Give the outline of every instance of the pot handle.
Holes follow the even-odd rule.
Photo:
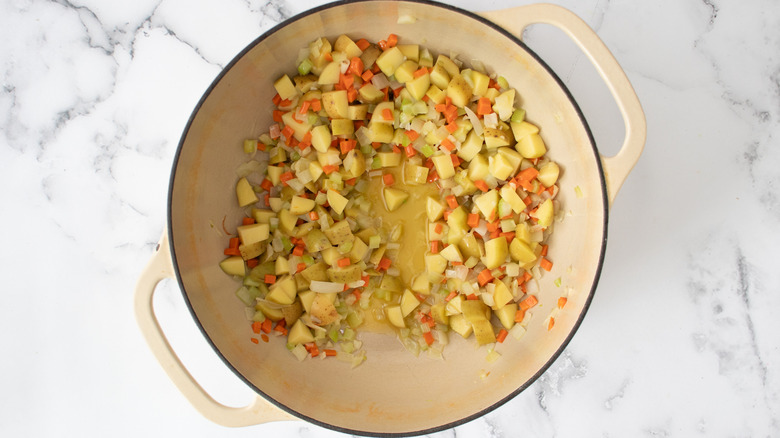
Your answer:
[[[172,349],[159,324],[153,308],[153,296],[157,285],[162,279],[175,277],[168,240],[167,230],[165,229],[154,254],[142,272],[136,286],[135,295],[135,311],[137,322],[151,350],[177,388],[202,415],[213,422],[224,426],[239,427],[274,421],[295,420],[296,418],[276,407],[258,395],[248,406],[237,408],[226,406],[213,399],[192,376]]]
[[[478,14],[499,25],[522,40],[523,30],[532,24],[550,24],[564,31],[580,48],[588,57],[606,84],[616,102],[624,120],[626,136],[619,152],[610,158],[601,155],[601,159],[606,181],[609,204],[611,206],[620,188],[642,153],[646,138],[646,119],[638,98],[625,73],[607,47],[594,31],[577,15],[562,7],[550,4],[534,4],[502,10],[482,12]]]

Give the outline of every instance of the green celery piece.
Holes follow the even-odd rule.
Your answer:
[[[305,58],[297,67],[298,71],[301,75],[305,75],[310,73],[311,69],[313,66],[312,62],[307,58]]]
[[[511,123],[512,122],[518,123],[523,121],[525,116],[525,110],[521,109],[515,109],[510,119]]]

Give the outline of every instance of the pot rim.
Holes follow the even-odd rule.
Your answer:
[[[598,149],[594,137],[581,109],[568,89],[556,73],[531,49],[517,37],[502,27],[475,13],[455,6],[430,0],[399,0],[403,2],[437,7],[464,15],[501,33],[524,50],[546,70],[568,98],[585,130],[596,160],[603,206],[603,238],[593,281],[582,309],[570,332],[547,362],[543,364],[535,374],[523,384],[504,397],[485,408],[461,419],[426,429],[406,432],[384,433],[352,429],[327,423],[302,414],[272,398],[241,374],[225,357],[203,327],[186,293],[177,262],[172,223],[173,188],[178,164],[186,138],[197,114],[216,86],[240,59],[262,42],[281,29],[296,21],[332,8],[357,3],[364,3],[388,0],[343,0],[322,5],[302,12],[283,21],[264,32],[236,55],[220,72],[205,91],[194,108],[184,128],[175,152],[168,189],[167,220],[171,257],[176,279],[187,307],[198,328],[214,351],[222,361],[235,375],[255,392],[281,410],[315,425],[346,434],[389,437],[416,436],[439,432],[453,428],[484,416],[500,407],[520,394],[544,374],[563,352],[581,325],[592,301],[599,281],[604,261],[607,241],[609,206],[606,181]]]

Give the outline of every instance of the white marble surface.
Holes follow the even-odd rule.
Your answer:
[[[436,437],[618,436],[780,436],[780,263],[780,169],[780,7],[776,0],[724,1],[556,0],[584,18],[606,43],[629,75],[647,114],[647,148],[611,210],[608,247],[601,282],[586,320],[567,350],[540,380],[499,410]],[[229,430],[205,421],[181,396],[150,353],[133,320],[133,287],[164,226],[169,172],[178,137],[196,101],[222,67],[249,42],[281,20],[322,3],[318,0],[226,1],[142,0],[0,1],[0,205],[0,252],[4,281],[0,311],[0,436],[271,436],[334,437],[342,434],[300,422],[279,423]],[[589,64],[563,36],[546,28],[532,28],[526,40],[560,74],[584,109],[602,150],[615,152],[623,135],[615,107]],[[158,289],[156,304],[161,321],[182,358],[217,399],[237,406],[247,402],[253,394],[218,361],[198,332],[175,285],[169,280]],[[455,5],[474,10],[496,9],[525,2],[458,0]]]

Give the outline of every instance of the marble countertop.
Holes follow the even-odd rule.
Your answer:
[[[539,380],[509,403],[479,419],[433,436],[612,436],[780,436],[780,271],[778,261],[780,236],[780,9],[775,0],[717,1],[554,0],[578,14],[598,33],[624,68],[643,105],[649,126],[645,151],[611,209],[606,259],[599,286],[587,318],[566,350]],[[1,258],[5,278],[0,309],[0,434],[4,436],[267,436],[335,437],[343,434],[300,422],[282,422],[237,429],[219,427],[200,416],[170,381],[142,339],[133,315],[133,290],[140,271],[150,257],[166,221],[166,195],[173,155],[183,127],[201,94],[232,57],[264,31],[287,18],[324,2],[317,0],[226,1],[11,0],[0,2],[0,104]],[[604,154],[616,152],[624,134],[614,104],[585,57],[559,32],[534,26],[525,39],[558,73],[582,106]],[[224,367],[197,331],[173,280],[159,286],[154,306],[170,340],[192,372],[218,400],[240,407],[254,394]],[[476,11],[520,5],[524,1],[458,0],[454,5]]]

